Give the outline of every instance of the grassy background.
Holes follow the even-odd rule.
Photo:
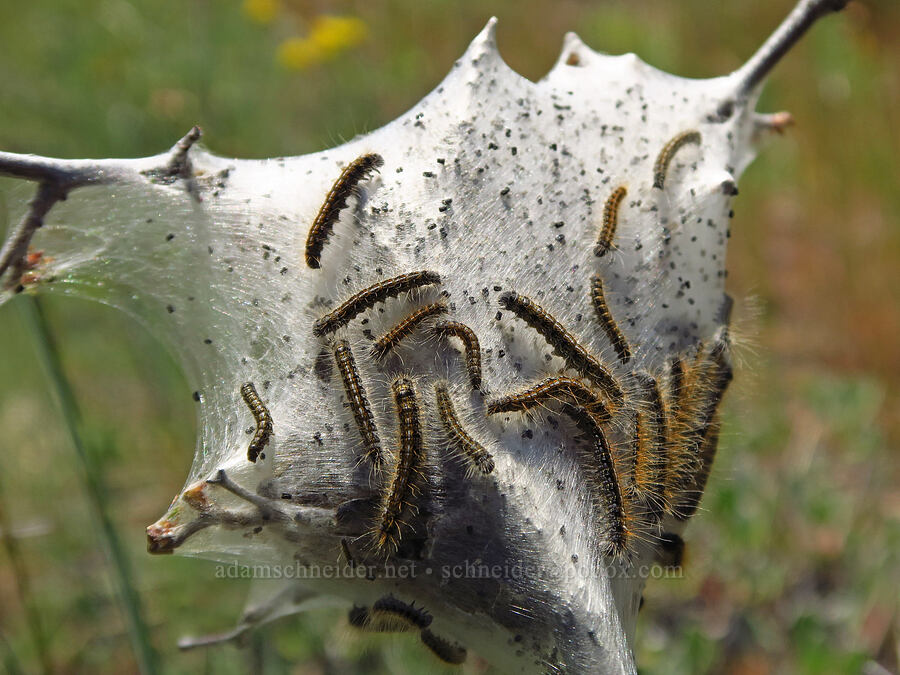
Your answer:
[[[739,299],[745,349],[728,404],[723,443],[701,514],[689,526],[685,579],[650,582],[639,624],[638,661],[644,673],[857,672],[870,659],[896,670],[900,573],[900,216],[900,6],[893,0],[870,0],[818,25],[775,72],[760,108],[794,112],[798,125],[769,145],[743,178],[730,250],[730,292]],[[0,149],[67,157],[148,155],[170,147],[194,122],[203,125],[207,146],[224,155],[260,157],[311,152],[379,126],[411,106],[439,81],[492,13],[500,17],[498,44],[509,65],[531,79],[540,78],[555,61],[565,30],[576,30],[591,47],[613,53],[633,50],[652,65],[686,76],[722,75],[742,63],[790,8],[790,0],[757,2],[528,0],[334,2],[282,1],[272,23],[255,22],[239,0],[31,0],[0,4]],[[190,392],[172,360],[137,326],[107,309],[74,300],[44,303],[84,416],[89,448],[104,467],[118,526],[133,562],[152,637],[166,672],[412,673],[432,664],[413,641],[375,642],[351,637],[336,613],[284,619],[242,653],[232,647],[180,654],[174,644],[181,634],[226,629],[240,612],[245,589],[240,582],[215,580],[210,562],[145,555],[144,527],[158,518],[179,489],[190,465],[195,432]],[[17,548],[31,582],[30,600],[41,618],[55,671],[125,673],[136,667],[74,458],[16,304],[0,308],[0,527]],[[356,16],[369,28],[364,43],[312,68],[292,71],[276,60],[281,41],[303,34],[321,12]],[[0,552],[0,656],[11,672],[39,665],[7,551]],[[0,181],[0,213],[11,188],[11,181]]]

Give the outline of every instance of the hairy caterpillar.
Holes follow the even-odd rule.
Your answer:
[[[401,377],[394,380],[391,386],[399,421],[398,455],[389,489],[383,494],[380,523],[376,536],[376,545],[381,551],[390,552],[396,549],[401,535],[400,525],[400,517],[405,510],[415,511],[417,507],[410,501],[417,490],[416,483],[420,477],[425,455],[422,435],[419,404],[413,383],[409,378]]]
[[[563,413],[570,417],[589,443],[590,449],[586,456],[588,460],[588,479],[600,503],[604,521],[608,527],[606,554],[615,557],[625,553],[630,542],[630,530],[627,525],[628,516],[621,482],[617,474],[608,440],[596,418],[580,406],[567,403],[563,407]]]
[[[433,618],[431,614],[423,608],[417,607],[412,603],[408,604],[396,598],[392,595],[388,595],[381,598],[374,603],[370,614],[373,619],[383,623],[397,623],[404,624],[413,629],[426,629],[432,622]]]
[[[421,630],[420,637],[422,642],[437,658],[446,663],[452,665],[459,665],[465,662],[467,655],[466,649],[460,645],[452,643],[436,635],[428,629]]]
[[[630,360],[632,355],[628,342],[613,318],[605,298],[603,280],[599,274],[594,274],[591,279],[591,299],[598,319],[603,329],[614,348],[621,362],[626,365]]]
[[[674,156],[680,148],[689,143],[701,144],[701,135],[698,131],[690,130],[678,134],[665,145],[660,152],[655,162],[653,170],[654,179],[653,188],[663,189],[669,166]]]
[[[365,456],[375,467],[380,467],[383,461],[383,455],[379,435],[369,403],[365,388],[363,384],[351,349],[347,340],[336,340],[333,346],[334,356],[349,405],[352,411],[357,428],[363,441]]]
[[[637,378],[643,391],[643,396],[646,409],[639,408],[635,415],[635,449],[632,473],[632,482],[634,493],[648,504],[649,514],[653,521],[658,521],[666,509],[666,489],[668,478],[668,440],[666,412],[656,380],[646,373],[639,373]]]
[[[492,415],[505,412],[525,411],[537,406],[556,401],[573,404],[582,408],[602,424],[608,422],[611,416],[605,405],[589,387],[580,380],[563,376],[553,376],[545,379],[528,389],[501,397],[488,403],[487,409],[488,415]]]
[[[475,467],[483,474],[490,474],[494,469],[494,461],[490,453],[479,443],[468,434],[458,419],[446,384],[436,382],[435,389],[439,417],[448,435]]]
[[[320,337],[335,331],[346,324],[362,312],[387,299],[418,287],[440,283],[440,274],[424,270],[405,274],[378,282],[356,293],[334,310],[315,322],[313,329],[313,334]]]
[[[625,186],[620,186],[614,190],[605,203],[602,216],[603,224],[599,238],[595,248],[595,256],[602,257],[610,250],[614,248],[613,241],[615,235],[618,219],[618,211],[621,201],[627,195],[627,190]]]
[[[411,334],[422,322],[436,315],[446,313],[448,309],[447,305],[441,301],[423,306],[401,321],[376,341],[372,348],[372,355],[376,358],[383,358],[405,338]]]
[[[261,455],[270,438],[273,431],[273,423],[272,418],[267,408],[262,402],[253,383],[247,382],[241,386],[240,392],[244,401],[251,411],[256,423],[256,430],[248,447],[248,460],[255,463],[257,458]]]
[[[593,356],[552,316],[528,297],[514,292],[507,292],[500,296],[500,305],[511,311],[541,335],[553,349],[553,353],[563,358],[568,366],[599,386],[612,401],[618,403],[623,400],[624,394],[620,385],[604,366]]]
[[[452,336],[460,339],[464,346],[467,371],[473,389],[480,389],[482,381],[481,354],[479,341],[474,331],[468,325],[455,321],[449,321],[438,325],[435,329],[438,335],[446,338]]]
[[[323,204],[317,214],[307,236],[305,256],[308,267],[316,269],[320,267],[322,249],[332,231],[334,226],[340,215],[340,211],[346,207],[347,200],[355,191],[359,183],[369,174],[383,165],[384,161],[380,154],[364,154],[354,160],[344,169],[329,191]]]

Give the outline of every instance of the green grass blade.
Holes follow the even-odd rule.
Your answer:
[[[47,675],[53,672],[46,636],[42,624],[39,610],[35,605],[31,591],[30,579],[25,562],[23,560],[10,522],[6,515],[5,506],[3,499],[2,483],[0,483],[0,529],[2,533],[1,540],[11,566],[17,594],[23,609],[28,627],[38,660],[41,666],[41,672]]]
[[[150,642],[147,628],[143,619],[140,598],[133,585],[130,564],[110,516],[102,470],[85,445],[81,433],[81,416],[70,384],[63,371],[61,362],[44,313],[37,299],[30,297],[21,297],[18,306],[25,322],[33,337],[33,346],[62,412],[65,427],[83,469],[82,476],[83,486],[100,527],[100,536],[112,568],[120,602],[127,619],[129,634],[137,662],[142,673],[149,675],[157,672],[157,655]]]

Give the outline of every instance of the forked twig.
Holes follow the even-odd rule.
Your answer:
[[[26,257],[30,243],[36,231],[43,225],[45,217],[57,202],[64,201],[72,190],[84,186],[109,184],[122,177],[120,173],[112,168],[108,161],[82,160],[62,160],[15,153],[0,152],[0,175],[38,182],[38,186],[35,197],[31,201],[27,212],[0,249],[0,281],[4,288],[22,290],[19,280],[26,269]],[[188,181],[188,192],[198,198],[192,182],[192,171],[189,156],[189,150],[201,136],[200,128],[195,126],[173,146],[167,155],[169,159],[163,168],[145,170],[143,174],[156,182],[168,184],[180,178]],[[8,271],[8,278],[3,280]]]
[[[214,503],[203,500],[182,498],[199,515],[187,523],[171,526],[164,520],[147,527],[148,551],[155,554],[170,554],[197,532],[216,525],[231,529],[264,526],[277,523],[283,536],[292,541],[304,536],[318,536],[338,540],[336,517],[336,511],[325,508],[287,504],[250,491],[233,481],[224,470],[219,470],[214,477],[206,480],[204,484],[218,486],[252,505],[252,509],[235,510],[223,508]]]

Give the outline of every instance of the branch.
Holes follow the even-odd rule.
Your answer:
[[[35,231],[43,225],[43,219],[57,201],[65,200],[70,188],[65,180],[49,178],[40,182],[35,196],[30,203],[28,211],[0,251],[0,279],[8,269],[11,269],[10,277],[4,284],[5,289],[15,287],[17,291],[23,290],[19,281],[26,268],[25,260],[29,245]],[[6,166],[0,165],[0,172],[9,173],[2,171]],[[30,175],[22,174],[25,178],[32,179]],[[29,170],[34,167],[24,167]]]
[[[27,268],[26,259],[29,246],[35,233],[44,224],[44,219],[55,204],[66,199],[71,190],[90,185],[102,185],[114,182],[122,177],[122,167],[107,160],[68,160],[47,158],[34,155],[0,152],[0,175],[38,182],[36,194],[29,205],[29,209],[0,250],[0,288],[22,290],[20,279]],[[156,183],[169,184],[180,178],[187,181],[188,192],[199,201],[199,197],[193,183],[193,173],[189,155],[190,149],[201,136],[200,128],[195,126],[162,157],[169,159],[162,167],[146,169],[141,173]]]
[[[183,501],[200,514],[196,519],[183,524],[174,525],[165,517],[147,528],[148,552],[155,554],[168,554],[173,552],[193,535],[211,526],[217,525],[231,529],[263,526],[277,524],[280,533],[287,541],[297,541],[304,537],[323,537],[338,543],[341,537],[337,532],[337,515],[335,510],[317,507],[284,504],[279,501],[251,492],[233,481],[224,470],[219,470],[214,478],[210,478],[196,488],[186,491],[182,496]],[[215,485],[233,494],[252,505],[254,509],[237,511],[222,508],[207,500],[203,489],[204,485]]]
[[[842,10],[846,5],[848,0],[801,0],[773,33],[757,51],[734,75],[737,80],[736,96],[739,100],[747,98],[781,59],[818,19],[828,14]]]

